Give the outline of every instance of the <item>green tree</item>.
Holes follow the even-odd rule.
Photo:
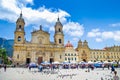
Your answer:
[[[9,63],[6,51],[6,49],[2,48],[0,48],[0,57],[3,61],[4,64],[8,64]]]

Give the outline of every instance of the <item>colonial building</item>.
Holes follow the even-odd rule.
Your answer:
[[[91,54],[90,59],[93,61],[99,61],[97,60],[102,61],[110,61],[108,62],[112,61],[116,61],[116,62],[120,61],[120,46],[113,46],[111,47],[106,47],[102,50],[97,50],[99,49],[94,50],[96,49],[91,49],[90,52],[90,56]]]
[[[43,61],[47,61],[52,62],[57,61],[62,62],[67,61],[69,62],[74,61],[78,62],[83,61],[116,61],[120,61],[120,46],[107,47],[102,50],[96,49],[90,49],[86,40],[85,39],[83,43],[80,39],[78,42],[78,45],[76,49],[75,50],[73,46],[68,40],[68,42],[64,47],[64,39],[63,26],[58,17],[56,24],[55,22],[54,30],[55,28],[54,38],[54,42],[51,42],[50,39],[50,33],[46,32],[47,31],[42,30],[42,26],[40,24],[40,29],[38,30],[36,30],[31,33],[32,37],[32,38],[30,42],[26,41],[25,36],[25,32],[24,28],[25,26],[25,22],[22,16],[22,12],[16,22],[16,28],[14,34],[14,46],[13,59],[14,64],[27,64],[31,62],[35,62],[39,64]]]
[[[90,49],[88,45],[88,42],[86,40],[83,42],[80,40],[79,39],[78,45],[76,49],[78,53],[79,57],[78,55],[79,61],[90,61]]]
[[[80,40],[79,39],[78,45],[76,49],[78,53],[79,61],[94,61],[92,62],[99,61],[109,61],[107,62],[116,61],[116,62],[120,61],[120,46],[104,47],[106,48],[100,49],[90,49],[88,45],[88,42],[86,40],[83,42]]]
[[[64,61],[67,62],[78,62],[79,61],[78,57],[78,53],[74,48],[72,44],[71,44],[69,40],[68,42],[65,46],[65,52],[63,56],[64,57]]]
[[[63,58],[62,59],[62,55],[64,52],[64,39],[63,26],[60,21],[59,18],[58,18],[56,23],[54,27],[55,28],[54,41],[55,42],[51,42],[50,39],[50,34],[47,32],[42,30],[42,26],[40,26],[40,29],[36,31],[34,31],[31,33],[32,37],[31,41],[29,42],[28,43],[25,39],[25,32],[24,28],[25,26],[25,22],[22,16],[22,13],[21,13],[19,18],[17,19],[16,24],[16,29],[14,33],[15,36],[14,41],[14,51],[13,56],[14,64],[26,64],[32,62],[38,62],[38,64],[42,62],[43,61],[48,61],[52,62],[54,61],[58,61],[62,62]]]

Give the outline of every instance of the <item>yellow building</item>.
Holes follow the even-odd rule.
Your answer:
[[[51,42],[50,39],[50,34],[47,32],[43,30],[41,25],[39,30],[36,30],[31,33],[32,37],[31,41],[29,42],[28,43],[25,39],[25,32],[24,28],[25,26],[25,22],[22,16],[22,12],[17,20],[16,23],[16,28],[14,34],[14,45],[13,60],[14,64],[27,64],[31,62],[35,62],[39,64],[43,61],[47,61],[52,62],[57,61],[61,62],[68,61],[78,61],[76,62],[85,61],[120,61],[120,46],[107,47],[102,50],[96,49],[90,49],[86,40],[85,39],[83,43],[80,39],[78,42],[77,48],[75,50],[74,48],[70,42],[67,43],[65,47],[64,44],[64,39],[63,26],[58,18],[56,23],[55,24],[54,28],[55,28],[54,38],[54,42]]]
[[[30,34],[32,34],[32,38],[30,42],[27,42],[25,39],[25,32],[24,30],[25,22],[22,16],[22,13],[21,13],[19,18],[17,19],[16,24],[16,29],[14,33],[15,36],[14,41],[14,46],[13,59],[14,64],[26,64],[31,62],[35,62],[39,64],[40,63],[43,61],[48,61],[52,62],[54,61],[58,61],[62,62],[63,58],[62,60],[62,55],[64,52],[64,40],[63,27],[60,21],[59,22],[59,17],[58,19],[54,27],[55,27],[54,42],[50,42],[50,34],[47,32],[42,30],[42,26],[40,26],[40,29],[36,31],[34,31]]]
[[[92,61],[99,61],[97,60],[102,61],[109,61],[107,62],[116,61],[116,62],[120,61],[120,46],[113,46],[111,47],[106,47],[102,50],[99,50],[95,49],[97,50],[94,49],[90,51],[90,53],[91,57],[90,57]]]
[[[106,48],[100,49],[90,49],[88,46],[88,42],[86,40],[83,42],[80,40],[78,43],[78,47],[76,49],[78,52],[79,57],[79,61],[95,61],[93,62],[98,61],[106,61],[110,62],[115,61],[117,62],[120,61],[120,46],[104,47]]]

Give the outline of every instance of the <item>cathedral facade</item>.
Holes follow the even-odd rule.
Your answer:
[[[58,17],[56,24],[55,22],[54,30],[55,28],[54,38],[54,42],[51,42],[50,39],[50,33],[46,32],[47,31],[42,30],[42,26],[40,26],[40,29],[32,32],[32,34],[31,32],[32,38],[30,42],[27,42],[25,39],[25,32],[24,28],[25,26],[25,22],[22,16],[22,12],[16,22],[16,28],[14,34],[14,44],[13,49],[14,47],[13,56],[13,60],[14,64],[27,64],[31,62],[35,62],[39,64],[44,61],[54,62],[55,61],[63,62],[66,61],[70,61],[68,62],[74,61],[78,62],[83,61],[107,61],[120,61],[120,46],[106,47],[106,48],[102,50],[98,50],[90,49],[86,40],[83,42],[80,40],[79,39],[78,45],[76,49],[75,50],[73,46],[68,40],[68,42],[64,47],[64,39],[63,26]]]
[[[22,16],[22,13],[21,13],[19,18],[17,19],[16,24],[16,29],[14,33],[15,37],[14,38],[14,47],[13,60],[14,64],[26,64],[32,62],[37,62],[39,64],[43,61],[50,61],[48,62],[60,61],[60,63],[63,59],[62,60],[62,55],[64,52],[64,40],[63,27],[61,23],[58,18],[56,23],[54,27],[55,28],[54,41],[55,42],[50,42],[50,34],[47,32],[42,30],[42,26],[40,26],[40,29],[36,31],[34,31],[30,34],[32,34],[32,38],[30,42],[27,42],[25,39],[25,32],[24,30],[25,22]]]

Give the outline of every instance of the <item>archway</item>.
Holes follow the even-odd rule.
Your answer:
[[[32,61],[31,60],[30,58],[26,58],[26,64],[28,64]]]
[[[54,58],[50,58],[50,63],[54,62]]]
[[[83,59],[84,62],[86,62],[86,59]]]

